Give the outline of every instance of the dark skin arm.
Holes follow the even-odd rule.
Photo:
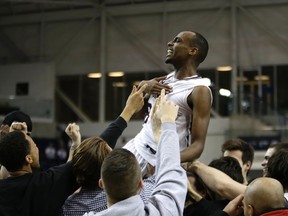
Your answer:
[[[191,132],[192,136],[191,141],[191,145],[185,149],[181,151],[181,162],[187,162],[192,161],[200,157],[203,151],[204,147],[210,119],[211,101],[211,96],[210,92],[208,88],[203,86],[197,86],[188,97],[187,101],[189,105],[192,109],[192,125]]]

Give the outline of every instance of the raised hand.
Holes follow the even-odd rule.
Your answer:
[[[72,123],[68,124],[68,125],[65,130],[66,133],[72,141],[74,145],[78,145],[77,146],[80,144],[81,140],[80,128],[79,127],[76,123]]]
[[[76,123],[71,123],[66,127],[65,131],[68,136],[69,136],[72,141],[72,144],[70,148],[69,155],[67,161],[67,162],[72,160],[73,155],[76,148],[80,145],[81,141],[81,137],[80,128]]]
[[[156,117],[161,120],[162,124],[164,122],[175,122],[176,117],[178,112],[179,106],[174,104],[172,101],[167,100],[167,98],[165,95],[165,91],[163,88],[159,97],[159,104],[155,112]]]
[[[9,125],[3,125],[3,123],[0,127],[0,138],[4,136],[8,133],[9,133],[9,128],[10,130]]]
[[[10,127],[9,130],[9,132],[15,131],[18,130],[16,131],[21,131],[26,134],[28,134],[28,131],[26,122],[13,122]]]
[[[128,107],[136,113],[137,112],[141,110],[144,105],[144,98],[143,93],[145,90],[147,86],[148,85],[144,85],[139,89],[137,90],[136,86],[133,86],[133,88],[126,102],[126,107]]]
[[[133,86],[133,88],[126,102],[126,104],[121,114],[120,115],[126,122],[130,122],[129,121],[133,115],[135,113],[141,110],[144,105],[144,98],[143,93],[147,85],[143,85],[140,89],[137,90],[136,86]]]
[[[161,121],[156,114],[156,110],[157,111],[159,107],[159,103],[160,101],[159,96],[155,101],[155,102],[151,110],[151,124],[154,138],[156,143],[159,143],[161,132]]]

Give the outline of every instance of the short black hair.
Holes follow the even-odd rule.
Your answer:
[[[199,64],[204,61],[207,56],[209,48],[209,46],[208,42],[204,36],[197,32],[193,31],[195,34],[195,36],[191,42],[191,46],[196,46],[198,49],[198,54],[196,58],[196,59]]]
[[[280,149],[280,150],[274,153],[269,159],[267,165],[267,177],[270,177],[275,179],[279,181],[282,185],[285,191],[286,190],[288,189],[288,150],[286,149]]]
[[[30,146],[28,140],[26,139],[24,134],[20,131],[14,131],[9,133],[5,136],[0,139],[0,162],[7,170],[11,172],[16,171],[22,168],[25,162],[25,158],[30,152]]]
[[[31,133],[32,131],[32,123],[31,119],[29,115],[21,111],[17,110],[11,112],[6,115],[2,123],[4,125],[9,125],[9,128],[13,122],[24,122],[26,123],[28,132]]]
[[[274,154],[281,150],[281,149],[285,149],[288,150],[288,142],[281,142],[279,143],[274,143],[270,144],[268,148],[274,148],[275,152],[274,150]]]
[[[242,173],[242,169],[237,159],[234,158],[229,156],[225,156],[218,159],[214,159],[214,160],[210,162],[209,166],[213,167],[225,173],[229,176],[234,180],[242,184],[244,181],[243,175]]]

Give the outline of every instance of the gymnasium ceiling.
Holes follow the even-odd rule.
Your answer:
[[[137,5],[141,4],[167,2],[180,1],[182,0],[0,0],[0,16],[5,16],[36,13],[43,12],[50,12],[67,10],[86,9],[91,8],[98,7],[102,5],[114,7],[113,6]]]

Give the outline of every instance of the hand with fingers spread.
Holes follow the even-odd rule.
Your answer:
[[[21,131],[26,134],[28,134],[28,131],[26,122],[13,122],[10,127],[9,130],[9,132],[16,131]]]
[[[145,90],[145,94],[146,93],[150,95],[152,95],[159,96],[160,94],[162,89],[164,89],[166,94],[172,92],[172,88],[169,86],[165,84],[162,84],[160,81],[166,78],[166,76],[162,76],[162,77],[155,78],[150,80],[146,80],[142,81],[139,85],[139,87],[143,86],[145,83],[147,86]]]
[[[144,98],[143,93],[145,90],[147,86],[146,84],[137,90],[136,86],[133,86],[133,88],[126,102],[126,103],[125,107],[120,116],[127,122],[129,122],[130,119],[135,113],[140,111],[144,105]]]

